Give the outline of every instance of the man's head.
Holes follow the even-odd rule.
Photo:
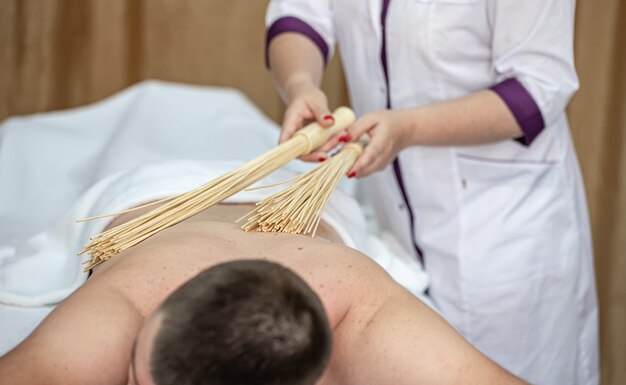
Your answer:
[[[320,300],[301,278],[289,270],[275,263],[257,260],[244,260],[221,264],[204,271],[172,293],[148,321],[139,335],[134,354],[134,367],[129,375],[135,376],[137,371],[143,372],[143,377],[149,376],[156,385],[186,385],[197,384],[218,385],[251,384],[276,385],[280,384],[303,385],[314,384],[324,370],[330,356],[332,341],[332,333]],[[139,355],[148,357],[144,366],[140,363]]]

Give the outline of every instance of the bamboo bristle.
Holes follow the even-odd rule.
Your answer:
[[[131,208],[126,210],[95,216],[79,219],[75,221],[79,223],[109,217],[116,216],[127,213],[139,210],[148,207],[152,206],[174,199],[174,197],[169,197],[159,200],[155,201],[142,205]]]
[[[307,154],[328,141],[330,137],[347,128],[355,119],[354,113],[348,107],[339,107],[333,114],[335,125],[324,129],[315,122],[297,132],[292,138],[273,149],[245,163],[233,170],[191,191],[169,198],[121,212],[83,219],[87,220],[125,213],[160,203],[164,204],[149,212],[104,232],[92,238],[79,255],[88,252],[92,257],[84,262],[86,271],[109,259],[116,254],[139,243],[164,229],[180,222],[248,187],[262,178],[299,156]]]
[[[336,186],[342,177],[352,166],[363,150],[363,146],[358,143],[349,143],[337,154],[324,163],[306,173],[296,177],[291,185],[280,191],[270,195],[258,202],[255,208],[237,221],[237,223],[247,218],[246,223],[241,227],[245,231],[280,232],[302,234],[310,234],[314,237],[320,222],[323,210]]]
[[[304,136],[297,135],[288,141],[216,179],[211,181],[200,187],[172,198],[167,199],[165,204],[149,212],[121,225],[106,231],[94,237],[83,249],[82,253],[88,252],[92,257],[85,262],[84,271],[87,271],[112,257],[112,256],[137,244],[164,229],[182,221],[244,189],[295,158],[308,152],[311,146],[309,140]]]

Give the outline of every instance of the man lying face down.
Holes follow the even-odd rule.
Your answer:
[[[322,374],[330,357],[332,344],[332,334],[322,303],[304,281],[291,271],[275,263],[259,260],[242,260],[221,264],[208,269],[186,283],[169,296],[154,314],[146,322],[136,342],[132,356],[129,376],[131,384],[185,385],[200,384],[314,384]]]
[[[369,257],[339,243],[337,233],[323,222],[316,238],[284,234],[243,232],[233,222],[253,206],[222,203],[163,231],[95,268],[92,277],[54,310],[29,337],[0,360],[0,384],[60,384],[215,385],[398,384],[516,384],[523,383],[476,350],[440,317],[397,283]],[[120,224],[142,212],[119,216],[112,225]]]

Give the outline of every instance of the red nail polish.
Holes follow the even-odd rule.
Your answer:
[[[320,157],[319,158],[319,162],[324,162],[327,158],[322,156]]]
[[[351,138],[349,134],[344,134],[346,135],[342,135],[339,139],[340,142],[348,142],[352,139]]]
[[[332,115],[328,114],[329,115],[326,115],[322,118],[325,120],[330,120],[334,121],[334,117]]]
[[[348,178],[353,178],[356,174],[356,172],[355,171],[351,171],[348,175]]]

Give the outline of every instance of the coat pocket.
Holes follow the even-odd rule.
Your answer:
[[[568,187],[564,165],[560,162],[523,162],[479,159],[457,155],[461,187],[459,197],[461,201],[461,262],[469,285],[485,286],[514,283],[558,273],[564,270],[577,252],[578,238],[572,190]]]

